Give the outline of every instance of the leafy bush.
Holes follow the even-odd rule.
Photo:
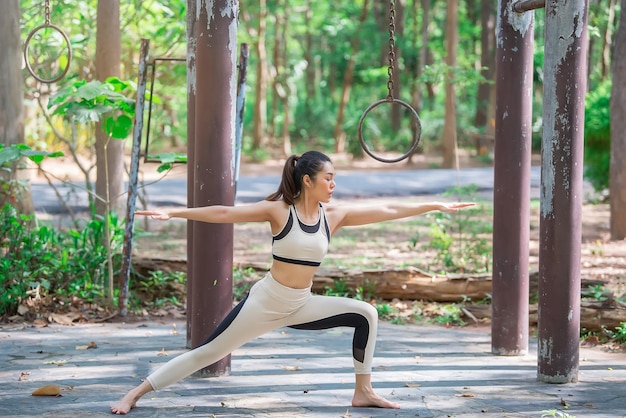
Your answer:
[[[425,245],[425,249],[431,249],[436,251],[433,261],[435,265],[430,267],[441,267],[448,272],[486,272],[490,270],[492,257],[492,248],[491,243],[492,225],[490,221],[492,213],[492,205],[485,202],[452,214],[440,212],[433,213],[428,215],[433,221],[430,228],[430,241]],[[458,187],[448,190],[445,194],[450,197],[455,196],[460,201],[480,201],[477,195],[477,188],[475,184],[463,187]],[[417,236],[410,241],[413,246],[417,245],[421,237]]]
[[[35,217],[31,215],[18,214],[12,206],[7,204],[0,210],[0,315],[10,315],[15,314],[20,303],[32,295],[40,296],[55,295],[74,295],[92,302],[102,296],[107,274],[107,251],[104,245],[104,220],[92,220],[81,230],[58,231],[45,225],[39,225]],[[118,224],[118,220],[111,216],[111,247],[114,254],[121,254],[123,238],[123,230]],[[114,257],[114,270],[119,270],[121,257]]]
[[[585,106],[585,140],[584,163],[584,175],[586,179],[590,181],[594,188],[599,191],[608,188],[609,184],[610,150],[610,103],[611,83],[607,81],[601,84],[594,90],[587,94]]]

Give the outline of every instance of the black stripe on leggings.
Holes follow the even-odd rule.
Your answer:
[[[338,327],[350,327],[355,328],[353,340],[353,358],[362,363],[364,362],[365,352],[369,335],[369,323],[366,317],[357,313],[345,313],[306,323],[294,325],[289,327],[290,328],[305,330],[320,330]]]
[[[215,339],[229,327],[237,316],[243,307],[243,306],[246,301],[248,296],[247,296],[239,302],[229,313],[222,321],[218,326],[204,342],[200,346],[206,345],[207,344]]]

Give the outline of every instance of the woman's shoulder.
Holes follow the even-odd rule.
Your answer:
[[[322,209],[327,216],[331,217],[338,216],[342,217],[343,216],[350,211],[350,206],[345,204],[337,203],[326,203],[321,205]]]
[[[263,200],[257,202],[253,204],[261,210],[265,211],[272,214],[276,218],[280,218],[289,211],[289,206],[282,200],[274,200],[276,201],[268,200]]]

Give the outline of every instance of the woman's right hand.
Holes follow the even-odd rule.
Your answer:
[[[163,211],[145,210],[141,210],[139,211],[135,211],[135,215],[139,215],[150,216],[152,219],[165,221],[171,219],[171,217],[169,213]]]

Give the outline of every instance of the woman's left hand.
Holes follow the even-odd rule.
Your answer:
[[[456,212],[460,209],[468,207],[475,206],[476,204],[472,202],[454,202],[452,203],[439,203],[440,206],[439,209],[440,212]]]

